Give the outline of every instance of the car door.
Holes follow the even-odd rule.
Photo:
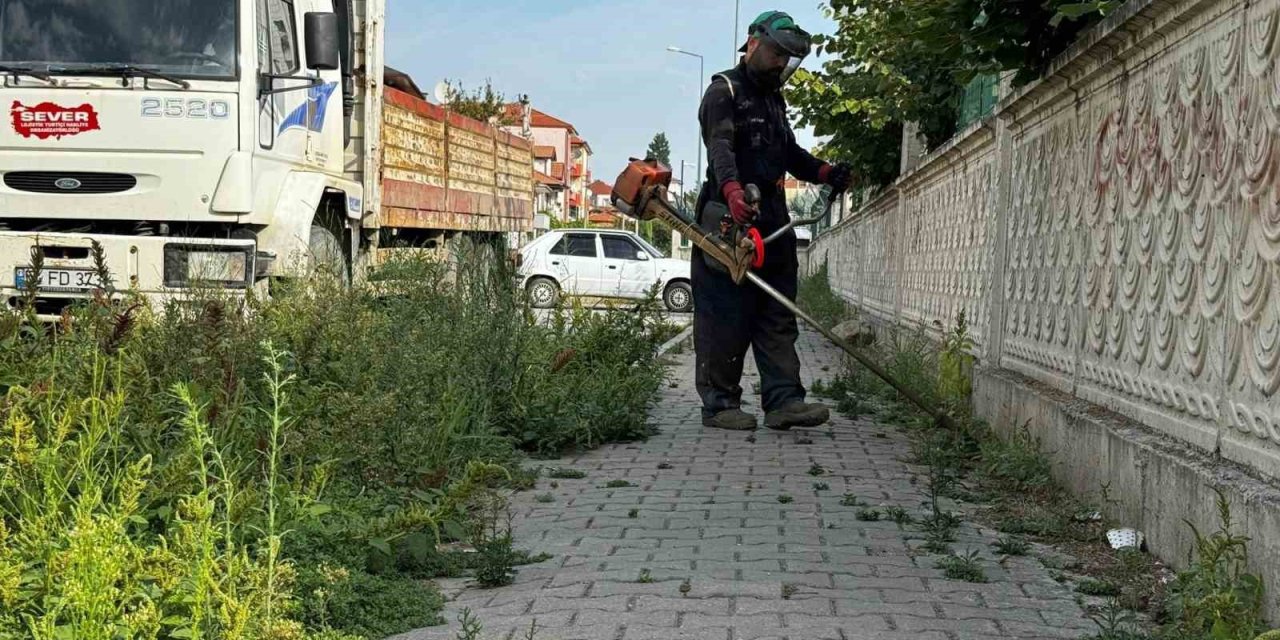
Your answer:
[[[551,270],[565,274],[560,284],[563,290],[574,295],[602,295],[601,274],[602,267],[597,244],[596,233],[565,233],[548,254]]]
[[[610,284],[612,291],[611,296],[623,298],[642,298],[657,279],[655,263],[649,254],[630,238],[622,234],[600,234],[604,258],[603,278]]]

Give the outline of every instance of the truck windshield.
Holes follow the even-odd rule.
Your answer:
[[[237,74],[237,19],[236,0],[0,0],[0,65],[50,73],[94,73],[98,70],[127,66],[172,76],[199,78],[234,78]]]

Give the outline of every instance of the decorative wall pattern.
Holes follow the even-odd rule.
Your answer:
[[[945,328],[952,325],[960,312],[964,312],[977,349],[981,352],[985,341],[988,309],[986,299],[992,250],[988,237],[990,230],[987,219],[994,206],[994,143],[987,143],[965,152],[965,160],[919,182],[909,179],[901,186],[902,257],[900,317],[902,321],[927,328]]]
[[[962,140],[901,181],[895,210],[857,216],[819,237],[811,250],[842,266],[853,260],[859,266],[831,272],[834,287],[854,303],[880,309],[897,304],[895,320],[908,325],[946,321],[965,308],[987,359],[1124,414],[1186,442],[1280,478],[1280,171],[1280,2],[1243,3],[1154,0],[1124,22],[1103,26],[1089,52],[1064,63],[1057,75],[1002,105],[990,125],[1001,133],[989,144]],[[866,236],[887,237],[898,245],[881,251],[865,243]],[[898,218],[901,234],[882,232],[882,221]],[[896,254],[902,263],[893,280],[882,279]],[[1003,234],[1004,252],[997,251],[994,233]],[[858,261],[881,260],[882,270]],[[996,194],[1008,193],[1007,207]]]

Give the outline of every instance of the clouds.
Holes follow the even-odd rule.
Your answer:
[[[612,181],[629,156],[642,154],[654,134],[664,130],[672,142],[672,164],[695,160],[697,139],[696,109],[700,94],[697,59],[664,51],[672,44],[705,55],[707,77],[736,61],[732,0],[575,0],[388,0],[387,47],[388,63],[411,74],[424,89],[445,78],[459,79],[473,88],[489,77],[505,95],[529,94],[536,108],[574,123],[593,148],[592,170],[596,178]],[[787,3],[743,0],[740,30],[756,15],[770,8],[790,12],[805,29],[815,32],[830,29],[813,0]]]

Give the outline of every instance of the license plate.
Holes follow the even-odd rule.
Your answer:
[[[93,270],[84,269],[45,268],[40,271],[40,279],[37,285],[37,289],[51,291],[77,292],[95,289],[101,287],[97,272]],[[17,268],[15,272],[15,288],[24,289],[32,276],[32,268]]]

